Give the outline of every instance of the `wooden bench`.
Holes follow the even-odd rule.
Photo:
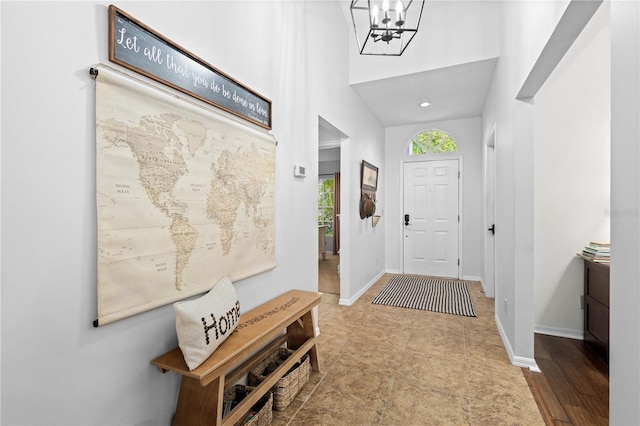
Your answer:
[[[312,317],[312,309],[320,303],[321,293],[298,290],[292,290],[267,302],[246,313],[241,315],[236,331],[224,341],[208,359],[193,371],[189,371],[180,348],[176,348],[158,357],[151,362],[163,372],[172,371],[182,375],[176,411],[173,424],[190,426],[205,425],[233,425],[244,417],[245,413],[269,391],[304,354],[309,353],[311,366],[314,371],[320,371],[320,363],[316,343],[315,328]],[[295,352],[231,411],[223,419],[222,415],[224,391],[235,384],[260,362],[284,343]]]

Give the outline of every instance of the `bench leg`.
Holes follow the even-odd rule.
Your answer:
[[[289,349],[297,349],[310,338],[315,338],[315,326],[313,320],[312,312],[310,311],[301,317],[302,323],[301,325],[299,320],[291,324],[287,329],[288,340],[287,345]],[[309,352],[311,366],[313,371],[320,372],[320,365],[318,352],[316,343]]]
[[[201,386],[200,381],[190,377],[182,376],[175,417],[174,416],[173,426],[201,426],[215,424],[222,425],[222,407],[224,391],[224,379],[220,377],[205,387]]]

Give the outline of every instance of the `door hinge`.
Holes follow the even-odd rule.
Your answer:
[[[458,215],[458,222],[460,222],[460,215]]]
[[[458,266],[460,266],[460,259],[458,259]]]
[[[461,175],[460,171],[458,171],[458,179],[460,179]]]

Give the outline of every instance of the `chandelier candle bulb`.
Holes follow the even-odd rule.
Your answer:
[[[389,17],[389,4],[388,0],[384,0],[382,5],[384,16],[382,23],[386,24],[391,20]]]
[[[401,1],[398,1],[396,5],[397,18],[396,21],[396,26],[400,27],[404,24],[403,13],[403,6]]]
[[[378,7],[377,5],[374,5],[371,12],[371,16],[372,22],[371,26],[375,28],[376,27],[378,27],[378,16],[379,12]]]

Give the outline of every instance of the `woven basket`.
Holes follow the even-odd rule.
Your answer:
[[[237,425],[266,426],[271,425],[273,416],[272,408],[273,404],[273,394],[269,392],[258,401]],[[229,412],[235,406],[234,402],[237,403],[246,397],[254,388],[250,386],[235,385],[225,391],[223,399],[223,416]]]
[[[273,409],[280,411],[284,411],[294,399],[298,393],[306,384],[309,380],[310,374],[310,366],[309,355],[305,354],[300,360],[286,375],[281,378],[271,390],[274,396]],[[272,353],[249,372],[249,385],[256,386],[264,380],[265,380],[269,373],[265,374],[265,370],[269,366],[279,365],[289,357],[294,351],[285,348],[281,348]]]

